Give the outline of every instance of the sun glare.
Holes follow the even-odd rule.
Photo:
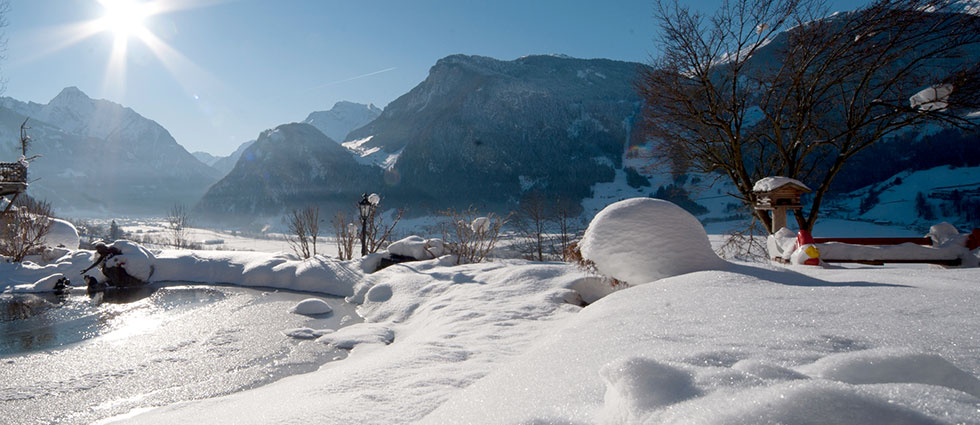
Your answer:
[[[114,33],[117,39],[126,38],[132,36],[136,36],[145,31],[144,20],[153,13],[150,7],[147,3],[142,3],[131,0],[98,0],[105,10],[105,14],[99,21],[99,25],[103,31],[110,31]]]

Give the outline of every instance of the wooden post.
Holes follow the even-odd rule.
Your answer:
[[[772,211],[772,227],[774,232],[779,230],[787,225],[787,208],[784,206],[775,206]]]

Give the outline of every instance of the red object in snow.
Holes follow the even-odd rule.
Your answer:
[[[796,243],[796,248],[798,249],[803,246],[808,245],[814,245],[814,239],[809,232],[801,229],[798,233]],[[820,261],[818,251],[815,256],[811,256],[809,249],[807,253],[808,257],[803,264],[806,265],[811,265],[815,266],[819,265]],[[815,247],[812,247],[813,250],[816,251]]]
[[[980,247],[980,229],[973,229],[972,233],[968,237],[966,243],[967,248],[971,251]]]

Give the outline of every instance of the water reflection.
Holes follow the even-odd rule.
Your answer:
[[[0,358],[32,351],[58,348],[111,332],[124,336],[147,325],[153,322],[154,314],[180,306],[211,303],[226,297],[222,292],[211,288],[186,286],[166,287],[149,285],[135,288],[112,288],[92,294],[79,293],[58,295],[49,293],[27,294],[0,294]]]

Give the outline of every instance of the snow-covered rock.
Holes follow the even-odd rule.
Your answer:
[[[334,310],[323,300],[318,298],[308,298],[300,302],[290,310],[294,313],[305,315],[317,315],[330,313]]]
[[[594,262],[599,273],[635,285],[690,272],[724,267],[724,262],[712,250],[704,229],[695,217],[671,202],[649,198],[633,198],[611,204],[597,214],[588,227],[579,246],[584,258]]]
[[[105,262],[105,267],[112,267],[121,266],[130,275],[143,281],[149,281],[154,271],[155,256],[148,250],[139,244],[125,240],[117,240],[108,246],[118,248],[122,253],[111,257]]]

